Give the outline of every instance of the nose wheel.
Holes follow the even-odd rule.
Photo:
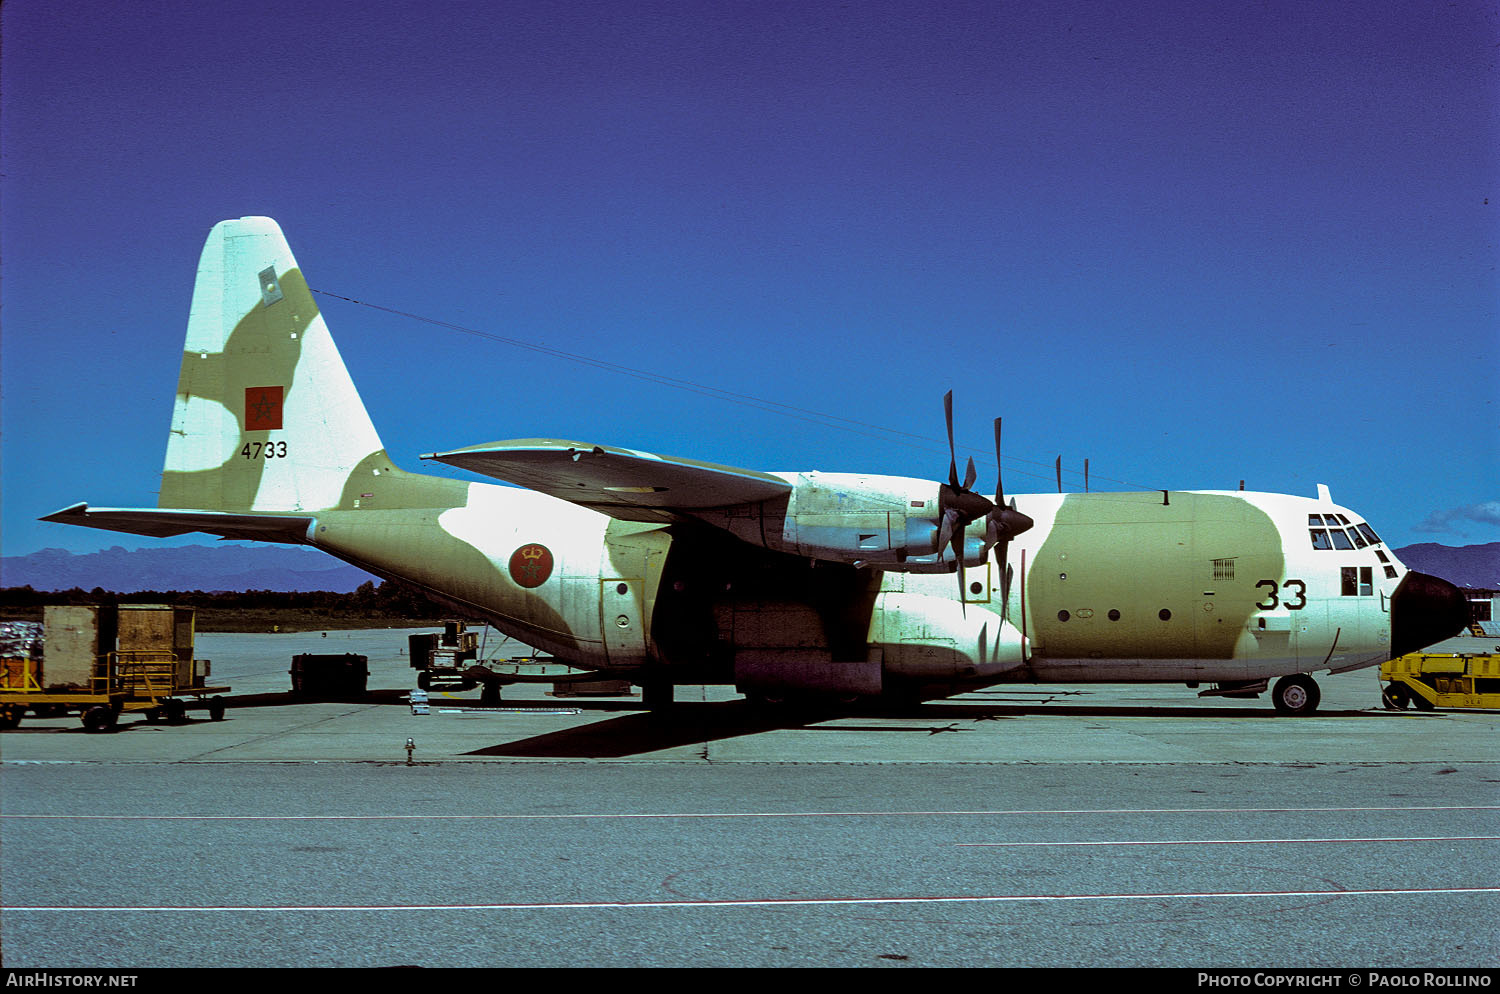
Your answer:
[[[1320,691],[1315,681],[1306,674],[1296,674],[1283,677],[1272,688],[1272,702],[1277,714],[1297,716],[1306,715],[1315,712],[1320,700]]]

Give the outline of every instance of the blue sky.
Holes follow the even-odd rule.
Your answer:
[[[979,461],[981,492],[993,486],[990,419],[1005,417],[1006,491],[1055,490],[1051,461],[1061,453],[1072,490],[1088,457],[1094,489],[1247,488],[1313,495],[1322,482],[1396,544],[1500,541],[1497,267],[1500,21],[1491,3],[643,3],[53,2],[9,0],[1,13],[0,426],[4,555],[162,543],[34,521],[67,504],[154,505],[196,260],[208,228],[222,218],[264,213],[280,221],[313,288],[693,385],[687,389],[322,297],[323,311],[389,451],[405,469],[422,469],[416,454],[508,437],[571,437],[768,470],[817,469],[944,477],[942,395],[955,390],[957,435]]]

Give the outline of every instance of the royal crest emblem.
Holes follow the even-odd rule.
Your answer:
[[[549,549],[538,543],[531,543],[518,548],[509,559],[509,571],[512,578],[521,587],[530,589],[540,586],[550,577],[554,566],[554,559]]]

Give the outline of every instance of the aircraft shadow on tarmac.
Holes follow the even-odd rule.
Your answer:
[[[474,750],[465,755],[526,758],[619,758],[696,744],[703,744],[779,730],[939,735],[974,730],[973,723],[1034,717],[1122,718],[1128,717],[1260,720],[1276,717],[1270,709],[1179,706],[1106,706],[1057,703],[1051,695],[1042,703],[995,703],[979,701],[938,701],[900,707],[856,708],[767,707],[744,700],[703,703],[677,703],[668,712],[641,712],[638,705],[625,705],[632,712],[601,721]],[[1396,714],[1374,710],[1319,711],[1319,718],[1377,718]],[[573,703],[582,710],[620,710],[613,702]],[[828,724],[836,719],[867,719],[852,723]]]
[[[742,699],[714,702],[678,702],[665,712],[644,712],[639,700],[569,699],[552,704],[505,702],[504,709],[552,711],[563,705],[587,714],[619,714],[596,722],[473,750],[466,755],[526,758],[617,758],[783,730],[796,730],[828,733],[873,732],[935,735],[976,730],[977,723],[1028,718],[1173,718],[1231,720],[1309,720],[1277,717],[1270,707],[1135,704],[1107,705],[1074,702],[1068,698],[1086,696],[1082,691],[1007,691],[1001,700],[954,699],[902,704],[813,706],[809,704],[769,706]],[[233,710],[331,703],[409,707],[409,689],[379,689],[361,694],[318,696],[289,692],[229,695],[219,698],[231,721]],[[1444,717],[1440,714],[1372,709],[1321,710],[1314,718]],[[480,712],[492,710],[473,700],[442,701],[444,707]],[[141,727],[160,727],[143,719],[115,725],[107,731],[118,733]],[[84,728],[20,727],[8,733],[75,731],[85,733]],[[184,717],[185,724],[208,720],[196,704]]]

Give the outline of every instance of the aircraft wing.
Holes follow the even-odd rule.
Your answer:
[[[672,521],[678,512],[755,503],[788,495],[793,490],[791,483],[773,474],[632,450],[555,439],[520,439],[495,442],[421,456],[583,505],[620,519],[639,521]]]
[[[240,514],[211,510],[139,508],[91,508],[85,503],[79,503],[45,516],[39,520],[100,528],[155,537],[168,537],[195,532],[202,532],[233,540],[299,542],[304,540],[315,519],[307,515],[275,514]]]

